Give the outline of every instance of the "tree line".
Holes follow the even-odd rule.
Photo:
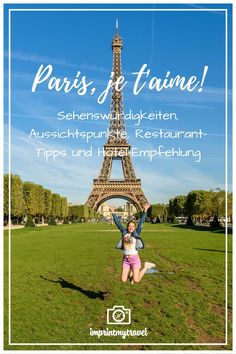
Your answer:
[[[11,202],[11,213],[10,218],[11,222],[18,224],[24,222],[31,217],[34,223],[74,222],[85,221],[89,219],[98,219],[103,216],[99,214],[94,210],[89,208],[85,205],[68,205],[67,199],[52,191],[32,182],[23,182],[18,175],[11,174],[10,177],[7,173],[4,177],[4,224],[7,224],[9,220],[9,180],[10,178]],[[207,223],[214,219],[216,223],[225,218],[226,200],[226,194],[224,190],[219,189],[213,190],[194,190],[185,195],[178,195],[170,199],[168,204],[152,204],[148,211],[148,216],[150,220],[155,220],[155,222],[164,222],[182,217],[187,219],[187,224],[193,224],[194,222]],[[227,192],[227,205],[229,222],[232,222],[232,192]],[[136,213],[136,218],[140,217],[140,213]]]
[[[100,219],[102,216],[93,209],[90,208],[86,205],[71,205],[73,206],[69,206],[69,208],[68,217],[71,222],[78,222],[85,221],[93,219]]]
[[[98,213],[84,205],[77,205],[70,206],[68,203],[67,198],[55,193],[48,189],[46,189],[41,185],[36,184],[32,182],[23,182],[19,175],[10,174],[12,175],[4,174],[4,226],[9,222],[9,190],[11,191],[10,206],[10,221],[16,224],[23,223],[30,219],[34,223],[50,223],[55,224],[58,222],[77,222],[81,219],[96,218]],[[8,185],[10,180],[10,186]]]
[[[226,215],[226,194],[224,190],[217,188],[217,189],[208,191],[204,190],[194,190],[190,192],[186,195],[179,195],[174,197],[170,199],[168,204],[153,204],[148,211],[148,217],[152,219],[156,218],[157,222],[171,220],[174,218],[182,217],[187,219],[187,224],[191,225],[195,222],[206,224],[210,222],[215,222],[215,226],[219,226],[219,220],[225,219]],[[232,222],[232,193],[228,191],[227,196],[227,208],[229,221]]]

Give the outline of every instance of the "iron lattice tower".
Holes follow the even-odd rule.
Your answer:
[[[117,85],[113,85],[112,90],[110,110],[109,131],[107,142],[104,146],[104,158],[98,179],[94,179],[93,184],[93,189],[88,198],[86,205],[97,210],[100,204],[111,198],[120,198],[125,199],[134,204],[137,210],[142,210],[143,205],[147,202],[147,200],[141,188],[141,180],[136,178],[130,155],[130,146],[127,142],[124,115],[123,94],[122,93],[121,84]],[[114,84],[122,74],[121,61],[122,39],[118,33],[118,22],[116,19],[116,33],[112,40],[113,62],[112,70],[113,74],[112,81]],[[110,179],[112,164],[115,159],[121,159],[124,179]]]

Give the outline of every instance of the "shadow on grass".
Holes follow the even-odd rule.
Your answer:
[[[182,228],[183,229],[187,229],[195,231],[205,231],[212,232],[218,234],[225,234],[226,230],[226,229],[222,227],[223,228],[215,228],[207,226],[197,225],[192,226],[184,225],[174,224],[176,225],[172,225],[172,227]],[[232,234],[232,228],[229,227],[228,230],[228,234]]]
[[[192,248],[195,250],[205,251],[216,252],[220,252],[225,253],[225,251],[223,250],[207,249],[199,248]],[[228,253],[233,253],[230,251],[228,251]]]
[[[41,275],[40,277],[45,280],[51,282],[60,284],[62,288],[66,288],[78,291],[84,295],[92,299],[96,299],[98,298],[102,300],[106,300],[109,294],[108,292],[98,291],[86,290],[81,287],[74,284],[61,277],[57,277],[57,279],[51,278],[48,277],[48,278]]]

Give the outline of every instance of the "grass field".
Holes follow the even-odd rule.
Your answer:
[[[5,311],[5,349],[43,350],[118,349],[142,349],[146,350],[187,349],[211,350],[231,348],[231,341],[229,337],[228,346],[216,344],[225,342],[225,232],[174,225],[160,224],[155,225],[145,224],[142,235],[146,248],[140,252],[141,261],[154,261],[157,265],[158,273],[146,274],[140,284],[120,283],[121,252],[114,247],[121,236],[114,226],[106,224],[87,224],[67,225],[15,230],[11,232],[11,343],[38,343],[43,345],[8,345],[8,301],[7,283],[8,234],[5,232],[5,280],[6,284]],[[128,337],[124,340],[119,337],[104,337],[98,338],[89,334],[90,328],[94,330],[103,329],[126,329],[139,330],[147,328],[148,337]],[[131,325],[107,325],[106,320],[107,310],[115,305],[122,305],[131,310]],[[229,323],[228,332],[231,338],[231,236],[230,234],[228,258],[229,267],[228,306]],[[126,343],[140,343],[136,345],[114,346],[105,345],[100,347],[69,345],[71,343]],[[197,343],[193,346],[168,345],[168,343]],[[167,343],[167,346],[148,345],[144,343]],[[215,344],[202,346],[198,343],[211,343]],[[67,343],[52,346],[48,343]]]

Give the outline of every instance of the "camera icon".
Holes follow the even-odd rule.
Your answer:
[[[121,325],[130,324],[131,322],[131,310],[129,309],[125,309],[124,306],[115,306],[111,309],[107,309],[107,324],[123,324]]]

